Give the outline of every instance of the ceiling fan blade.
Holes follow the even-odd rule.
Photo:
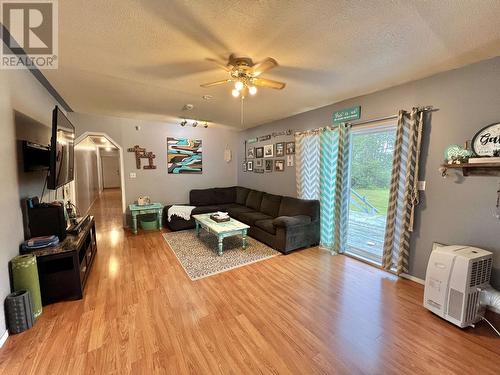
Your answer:
[[[231,65],[227,65],[217,60],[210,58],[206,58],[206,60],[211,62],[228,72],[230,72],[231,71],[233,67]]]
[[[226,80],[221,80],[213,82],[202,84],[200,86],[205,88],[219,85],[224,84],[232,81],[230,80],[232,79],[224,79]]]
[[[272,58],[269,57],[256,64],[252,67],[252,76],[257,77],[261,74],[269,70],[278,66],[278,64],[276,60]]]
[[[281,90],[282,89],[286,86],[286,84],[282,82],[267,79],[259,78],[254,78],[253,80],[252,78],[252,83],[257,86],[275,89]]]

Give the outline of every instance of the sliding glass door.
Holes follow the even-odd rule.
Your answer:
[[[396,123],[385,123],[376,125],[352,127],[349,137],[348,180],[349,197],[346,244],[345,253],[381,265],[382,258],[389,194],[396,128]]]

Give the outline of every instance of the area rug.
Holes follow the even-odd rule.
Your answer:
[[[242,241],[240,236],[233,236],[224,239],[224,250],[221,256],[217,256],[217,237],[202,230],[198,238],[194,230],[184,230],[186,231],[171,232],[163,234],[164,238],[176,256],[191,280],[196,280],[270,258],[279,255],[279,252],[260,242],[248,236],[246,249],[242,249]]]

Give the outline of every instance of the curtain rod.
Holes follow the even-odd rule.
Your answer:
[[[353,126],[362,125],[375,122],[384,121],[398,118],[399,114],[396,114],[372,119],[350,122],[346,122],[342,124],[349,126]],[[321,130],[331,128],[329,129],[333,129],[333,126],[325,126],[327,127],[322,127],[314,129],[303,131],[293,133],[296,135],[318,132]],[[432,112],[440,110],[431,106],[427,106],[425,107],[419,107],[418,109],[425,112]]]

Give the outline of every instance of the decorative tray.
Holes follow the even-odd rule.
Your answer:
[[[224,218],[223,219],[219,218],[218,217],[214,215],[210,215],[210,219],[211,219],[216,222],[219,223],[226,222],[230,221],[230,217]]]

